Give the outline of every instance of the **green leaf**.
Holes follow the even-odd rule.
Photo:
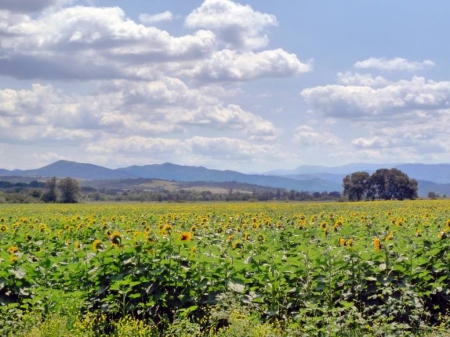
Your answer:
[[[10,273],[14,275],[17,279],[22,279],[26,275],[26,271],[22,268],[18,268],[20,269],[13,269],[9,270]]]
[[[230,289],[234,291],[239,293],[243,293],[245,289],[245,286],[243,282],[235,279],[236,280],[228,280],[227,284]]]

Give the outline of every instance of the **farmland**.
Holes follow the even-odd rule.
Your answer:
[[[53,324],[78,336],[123,335],[162,336],[167,335],[216,336],[243,336],[247,327],[249,336],[344,335],[348,333],[372,335],[437,334],[450,328],[448,313],[450,301],[449,273],[450,259],[450,201],[428,201],[333,203],[238,203],[31,205],[3,205],[0,209],[0,285],[1,335],[43,331]]]

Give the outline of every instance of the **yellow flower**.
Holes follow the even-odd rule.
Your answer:
[[[1,227],[0,225],[0,230],[1,232],[5,232],[7,230],[7,226],[6,225],[2,225]]]
[[[95,252],[96,252],[100,249],[101,249],[103,245],[102,246],[102,241],[100,240],[96,240],[93,242],[93,246],[92,247]]]
[[[111,233],[109,237],[112,244],[112,245],[117,246],[119,246],[121,242],[121,233],[116,231],[116,232]]]
[[[190,250],[190,251],[192,254],[196,252],[196,247],[192,247]]]
[[[192,234],[189,232],[185,232],[181,233],[180,239],[183,241],[189,242],[192,238]]]
[[[346,246],[351,247],[353,244],[354,240],[351,238],[347,240],[346,245]]]
[[[375,237],[373,240],[374,247],[376,251],[380,251],[382,247],[380,241],[378,237]]]
[[[446,222],[446,227],[449,228],[450,228],[450,220],[449,218]]]
[[[328,229],[327,228],[327,223],[326,222],[322,222],[320,225],[320,227],[324,230]]]
[[[14,255],[10,257],[10,261],[12,262],[16,262],[18,259],[18,257]]]
[[[391,240],[393,236],[394,232],[392,231],[386,236],[385,241],[387,242]]]
[[[8,248],[8,251],[10,254],[14,254],[18,251],[18,247],[16,246],[12,246]]]
[[[345,238],[340,238],[339,241],[339,245],[341,246],[345,246],[345,242],[346,242]]]

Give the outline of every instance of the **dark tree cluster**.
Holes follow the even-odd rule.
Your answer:
[[[46,187],[47,191],[42,195],[42,201],[47,202],[56,202],[58,201],[64,203],[77,203],[81,195],[81,190],[77,181],[69,177],[62,179],[58,182],[56,176],[46,181]]]
[[[411,199],[417,198],[418,184],[416,180],[410,178],[400,170],[394,168],[392,169],[379,169],[371,175],[366,172],[355,172],[346,176],[343,180],[344,195],[348,196],[348,199],[352,201],[361,200],[390,200],[394,199],[398,200]]]

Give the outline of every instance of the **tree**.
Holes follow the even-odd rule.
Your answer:
[[[417,198],[417,193],[418,185],[416,180],[410,178],[400,170],[394,168],[392,169],[380,169],[371,175],[371,183],[369,195],[373,198],[388,200],[393,199],[403,200],[404,199],[412,199]]]
[[[50,202],[56,202],[57,200],[57,181],[56,177],[54,177],[48,180],[47,179],[45,186],[48,191],[43,194],[41,198],[42,200],[43,201],[47,203]]]
[[[370,176],[367,172],[356,172],[346,176],[343,181],[344,193],[352,201],[357,200],[368,199],[372,200],[379,199],[389,200],[394,199],[400,200],[407,199],[413,199],[417,198],[417,194],[418,184],[416,180],[410,178],[404,173],[397,169],[393,168],[394,169],[379,169]]]
[[[81,190],[77,181],[76,180],[69,177],[62,179],[58,184],[58,188],[60,192],[60,199],[62,203],[77,203],[79,198],[81,195]]]
[[[343,194],[348,196],[350,201],[361,200],[365,197],[369,189],[370,185],[370,175],[366,172],[355,172],[350,175],[347,175],[343,180],[343,185],[344,189]]]

